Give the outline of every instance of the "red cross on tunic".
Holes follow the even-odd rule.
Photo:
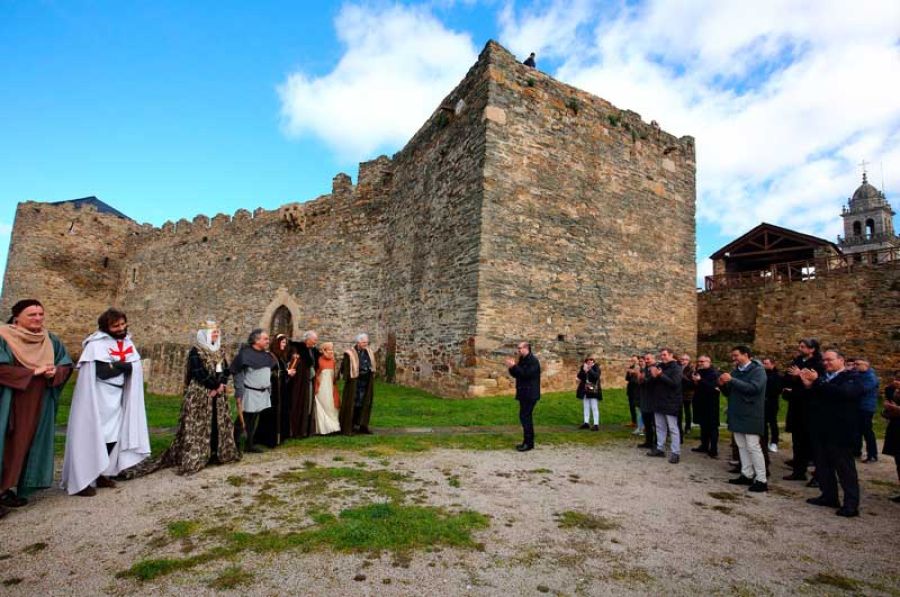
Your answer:
[[[121,340],[117,341],[118,350],[109,349],[109,353],[111,357],[117,358],[121,362],[125,362],[127,355],[132,354],[134,351],[132,346],[129,346],[126,350],[124,347],[124,341]]]

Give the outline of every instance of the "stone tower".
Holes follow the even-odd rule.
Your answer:
[[[867,181],[867,175],[864,171],[861,184],[848,201],[848,205],[841,211],[844,222],[844,236],[839,238],[839,245],[844,254],[852,254],[900,247],[900,237],[894,234],[893,219],[894,213],[884,194]]]

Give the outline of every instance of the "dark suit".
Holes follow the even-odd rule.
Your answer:
[[[540,363],[532,352],[525,356],[520,358],[517,364],[509,368],[509,372],[516,380],[516,399],[519,403],[519,416],[524,435],[523,444],[530,447],[534,447],[533,410],[540,397]]]
[[[788,410],[786,420],[786,430],[792,433],[793,453],[793,474],[798,477],[805,477],[807,466],[813,458],[813,451],[808,422],[808,405],[811,394],[811,389],[806,389],[799,376],[786,375],[784,381],[783,397],[788,400]],[[821,378],[824,374],[824,368],[821,355],[816,352],[811,358],[805,359],[801,356],[796,357],[792,363],[801,369],[807,368],[815,370]]]
[[[701,428],[700,439],[700,447],[713,456],[717,456],[720,419],[720,391],[717,384],[719,373],[714,367],[703,369],[697,369],[696,373],[700,376],[700,380],[695,383],[694,400],[694,411],[695,419]]]
[[[857,412],[865,390],[856,373],[844,370],[830,380],[824,375],[817,379],[811,388],[807,421],[813,441],[816,466],[816,477],[820,485],[823,501],[838,502],[837,479],[844,493],[844,509],[857,510],[859,506],[860,490],[853,454],[854,444],[857,433]]]

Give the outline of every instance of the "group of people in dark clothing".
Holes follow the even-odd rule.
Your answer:
[[[781,398],[789,404],[785,430],[792,434],[793,457],[785,462],[793,470],[784,480],[805,482],[821,490],[821,495],[807,500],[810,504],[835,508],[837,515],[851,517],[859,515],[860,492],[854,457],[860,457],[865,443],[865,463],[878,461],[877,448],[872,422],[877,409],[879,380],[869,362],[861,358],[849,359],[834,347],[823,351],[816,339],[808,338],[798,342],[798,355],[782,373],[772,358],[755,359],[749,347],[736,345],[730,353],[735,367],[728,373],[718,372],[708,355],[701,355],[693,366],[688,354],[676,359],[671,349],[664,348],[657,354],[634,355],[626,372],[626,388],[631,414],[631,425],[646,439],[637,447],[647,449],[649,457],[665,457],[666,441],[669,437],[669,463],[680,462],[682,439],[696,422],[700,428],[700,444],[690,450],[717,459],[721,395],[727,398],[727,427],[732,433],[732,457],[736,464],[732,472],[739,474],[728,483],[747,486],[751,492],[768,491],[769,454],[776,452],[779,439],[778,413]],[[898,479],[900,469],[900,371],[885,391],[883,415],[889,421],[882,453],[898,458]],[[839,500],[838,484],[843,492],[843,503]],[[810,466],[816,467],[808,479]]]

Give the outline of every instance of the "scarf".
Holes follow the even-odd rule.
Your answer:
[[[55,361],[54,347],[47,331],[34,333],[14,325],[9,324],[0,326],[0,338],[6,341],[16,361],[23,367],[34,370],[43,367],[53,366]]]
[[[357,379],[359,376],[359,357],[355,347],[345,350],[345,354],[350,360],[350,379]],[[371,373],[375,375],[375,356],[373,351],[369,346],[365,350],[369,355],[371,366]]]

